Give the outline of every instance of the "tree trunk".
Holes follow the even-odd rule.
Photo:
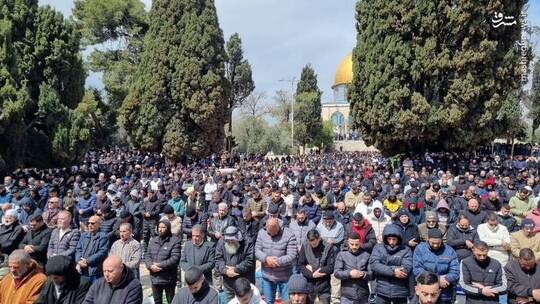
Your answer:
[[[515,144],[515,140],[513,136],[511,139],[511,159],[513,159],[514,153]]]

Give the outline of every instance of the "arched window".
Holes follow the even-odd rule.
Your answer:
[[[344,124],[344,115],[338,111],[337,111],[333,113],[331,117],[332,124],[336,126],[340,126]]]

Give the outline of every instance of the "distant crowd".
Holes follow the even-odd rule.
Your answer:
[[[468,303],[540,303],[540,163],[538,146],[517,147],[515,157],[510,157],[503,146],[480,149],[474,153],[427,153],[423,155],[384,157],[377,153],[343,152],[290,156],[268,159],[261,155],[223,154],[204,159],[170,163],[159,154],[113,148],[88,152],[80,166],[51,169],[21,169],[5,176],[0,187],[0,303],[144,303],[141,273],[149,273],[153,303],[238,303],[242,304],[265,303],[378,303],[454,303],[460,296]]]

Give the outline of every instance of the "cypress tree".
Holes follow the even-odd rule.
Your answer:
[[[355,126],[368,145],[374,144],[384,152],[390,153],[407,151],[440,150],[472,150],[504,134],[506,129],[510,126],[500,113],[501,109],[516,108],[504,103],[516,103],[515,92],[519,87],[519,53],[514,43],[520,38],[521,25],[494,28],[489,20],[496,11],[504,12],[505,16],[518,16],[526,1],[500,0],[486,0],[471,2],[460,2],[440,0],[368,0],[357,3],[357,44],[353,56],[353,81],[350,92],[352,114]]]
[[[294,125],[295,127],[295,138],[305,149],[305,145],[314,143],[322,128],[321,107],[321,92],[318,87],[317,82],[317,76],[314,70],[310,65],[306,65],[303,69],[301,75],[300,80],[297,86],[295,101]]]
[[[144,48],[133,85],[120,110],[120,120],[136,146],[151,151],[161,151],[171,160],[179,160],[186,156],[200,157],[208,155],[219,150],[223,145],[224,126],[226,119],[228,84],[225,75],[224,63],[226,58],[223,35],[218,23],[216,9],[212,0],[176,0],[172,1],[158,0],[153,2],[150,14],[149,29],[144,41]]]

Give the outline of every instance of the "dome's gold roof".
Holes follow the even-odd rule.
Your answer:
[[[342,84],[348,84],[352,83],[353,76],[352,65],[352,53],[349,53],[348,55],[344,57],[338,66],[335,75],[333,87]]]

